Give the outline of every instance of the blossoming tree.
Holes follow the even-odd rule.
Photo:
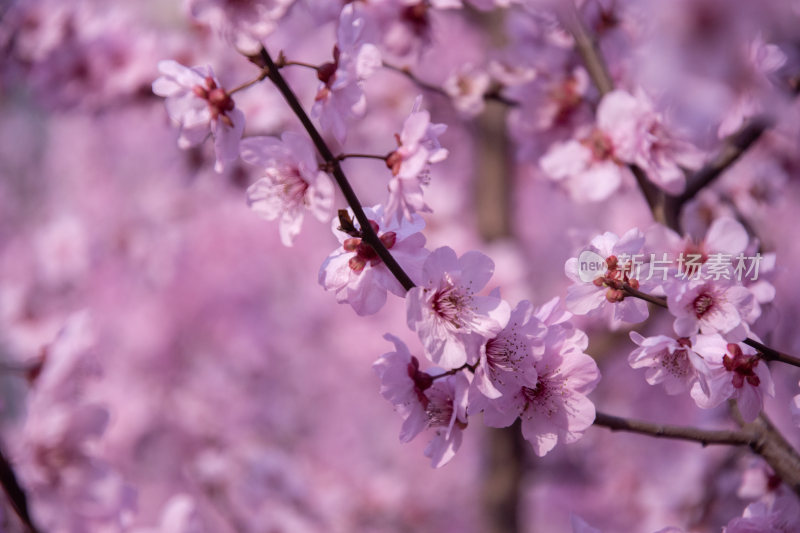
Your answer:
[[[0,335],[2,528],[9,531],[170,533],[288,531],[800,532],[800,340],[794,327],[800,308],[792,267],[800,263],[795,210],[800,199],[796,92],[800,86],[800,8],[791,2],[728,0],[205,0],[125,2],[33,0],[0,2],[0,223]]]

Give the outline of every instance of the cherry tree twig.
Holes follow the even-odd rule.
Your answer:
[[[28,510],[26,494],[19,484],[13,468],[0,448],[0,483],[15,513],[25,527],[28,533],[39,533],[40,531],[34,524]]]
[[[311,138],[327,167],[331,169],[333,176],[359,223],[364,241],[372,247],[390,271],[406,290],[413,288],[415,284],[383,244],[371,226],[360,202],[341,168],[339,159],[334,155],[321,135],[309,118],[293,91],[282,76],[278,67],[274,62],[265,47],[262,46],[258,54],[248,58],[267,72],[267,76],[278,89]]]
[[[708,430],[694,427],[666,425],[625,418],[597,412],[594,425],[605,427],[613,431],[623,431],[664,438],[697,442],[704,446],[715,444],[740,445],[754,445],[758,440],[754,432],[741,430]]]
[[[439,94],[448,98],[451,98],[450,94],[442,87],[426,82],[417,77],[408,67],[400,67],[384,61],[382,66],[389,70],[402,74],[416,85],[425,90]],[[493,101],[503,104],[510,107],[518,107],[520,103],[512,99],[501,95],[499,87],[487,92],[483,95],[484,100]]]

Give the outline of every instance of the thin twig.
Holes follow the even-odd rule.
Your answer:
[[[340,161],[351,158],[373,159],[385,161],[388,159],[389,155],[368,154],[356,153],[344,153],[336,156],[336,159]]]
[[[257,56],[249,56],[250,60],[266,70],[269,78],[279,90],[308,133],[325,163],[330,169],[339,187],[360,225],[364,241],[373,248],[387,267],[406,290],[416,287],[414,283],[379,239],[372,227],[358,199],[340,165],[340,161],[334,155],[314,125],[298,100],[296,96],[283,77],[265,47],[262,46]]]
[[[408,67],[400,67],[384,61],[383,66],[389,70],[402,74],[420,88],[450,98],[450,94],[442,87],[426,82],[417,77]],[[493,101],[503,104],[510,107],[518,107],[520,103],[512,99],[502,95],[499,88],[494,89],[486,92],[483,96],[484,100]]]
[[[752,431],[736,430],[708,430],[686,426],[678,426],[658,424],[610,415],[597,411],[594,425],[605,427],[615,431],[626,431],[656,437],[697,442],[704,446],[713,444],[744,445],[750,446],[757,442],[757,437]]]
[[[6,458],[1,448],[0,450],[0,483],[15,513],[26,528],[29,533],[39,533],[39,529],[34,524],[28,510],[26,494],[18,482],[12,466]]]
[[[265,68],[258,77],[254,79],[244,83],[234,88],[227,92],[228,95],[232,95],[235,93],[247,88],[264,80],[268,75]]]

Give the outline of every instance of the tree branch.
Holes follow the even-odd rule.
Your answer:
[[[800,460],[797,453],[771,425],[763,414],[751,424],[744,424],[737,410],[735,413],[742,428],[742,430],[707,430],[693,427],[665,425],[624,418],[597,412],[594,425],[605,427],[613,431],[625,431],[655,437],[696,442],[704,446],[721,444],[739,446],[748,446],[755,453],[763,457],[781,479],[791,487],[794,492],[800,495]]]
[[[626,431],[656,437],[697,442],[704,446],[715,444],[740,445],[754,445],[758,440],[753,431],[735,430],[708,430],[686,426],[678,426],[657,424],[639,420],[629,419],[597,412],[594,425],[605,427],[613,431]]]
[[[450,98],[452,97],[441,87],[424,81],[419,78],[407,67],[400,67],[383,61],[383,67],[403,75],[419,87],[425,90]],[[500,94],[500,89],[496,89],[485,92],[483,96],[484,100],[497,102],[510,107],[518,107],[520,104],[516,101]]]
[[[380,240],[370,224],[358,198],[341,168],[339,159],[334,155],[312,122],[295,95],[281,74],[265,47],[262,46],[258,55],[248,57],[250,61],[267,70],[267,76],[279,90],[308,133],[325,163],[330,168],[335,179],[347,202],[359,223],[363,236],[363,240],[373,248],[390,271],[406,290],[413,288],[415,284],[394,258]]]
[[[28,510],[26,494],[18,482],[12,466],[6,458],[1,448],[0,451],[0,483],[14,511],[29,533],[40,533],[34,524]]]

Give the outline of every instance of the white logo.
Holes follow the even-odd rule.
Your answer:
[[[597,253],[590,250],[587,250],[580,253],[578,260],[578,274],[580,279],[585,282],[592,282],[597,278],[605,275],[607,268],[607,264],[604,258]]]

